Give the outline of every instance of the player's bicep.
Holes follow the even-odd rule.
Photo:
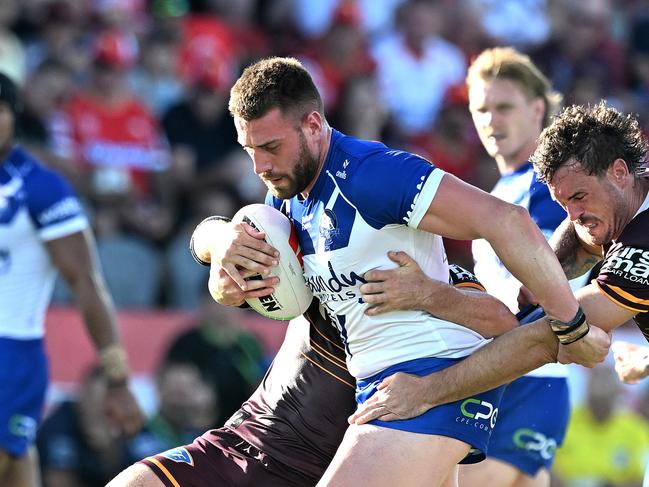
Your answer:
[[[604,293],[594,284],[590,284],[576,291],[575,295],[583,309],[589,323],[594,325],[608,332],[613,330],[634,317],[638,311],[628,309],[615,302]]]
[[[97,269],[97,257],[94,252],[94,243],[92,235],[89,230],[85,230],[76,232],[66,236],[50,240],[45,242],[45,246],[54,265],[68,285],[73,286],[80,282],[85,282],[94,276]]]
[[[428,209],[418,225],[418,229],[455,239],[464,240],[471,240],[482,237],[487,238],[497,228],[502,229],[500,220],[505,217],[509,211],[520,211],[515,206],[504,202],[450,174],[444,174],[434,197]]]

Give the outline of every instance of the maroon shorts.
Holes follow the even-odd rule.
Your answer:
[[[149,467],[167,487],[213,487],[228,486],[245,487],[249,486],[280,487],[292,486],[301,487],[316,485],[317,480],[304,475],[274,460],[227,429],[212,430],[195,440],[192,444],[170,450],[144,459],[139,462]]]

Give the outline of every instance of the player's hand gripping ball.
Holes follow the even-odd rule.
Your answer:
[[[273,268],[271,274],[278,276],[280,280],[279,284],[275,286],[272,294],[261,298],[252,298],[245,300],[250,307],[265,317],[277,320],[290,320],[304,313],[311,303],[313,296],[304,279],[301,252],[295,229],[287,217],[279,211],[269,206],[262,204],[251,204],[240,209],[233,218],[234,223],[245,222],[266,234],[265,241],[280,252],[279,265]],[[258,275],[248,279],[262,278]]]

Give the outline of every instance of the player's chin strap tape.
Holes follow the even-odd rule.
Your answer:
[[[192,256],[196,262],[206,267],[210,267],[210,263],[202,260],[197,255],[194,248],[194,235],[199,227],[206,222],[211,221],[217,221],[230,222],[231,220],[230,218],[216,215],[212,216],[206,218],[199,223],[193,233],[190,240],[189,246],[189,250]]]
[[[554,319],[548,320],[553,331],[557,336],[561,344],[565,345],[573,343],[584,337],[589,331],[589,325],[586,321],[586,317],[580,306],[576,315],[569,323]]]

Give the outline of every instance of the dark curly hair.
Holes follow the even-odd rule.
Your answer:
[[[643,135],[636,118],[630,115],[626,115],[607,105],[604,100],[593,106],[582,106],[574,105],[567,108],[541,133],[539,143],[531,159],[540,180],[547,182],[551,181],[556,171],[569,160],[577,161],[589,175],[602,175],[617,158],[624,159],[630,172],[637,175],[643,170],[648,148],[646,139]]]
[[[261,60],[247,67],[231,89],[228,108],[231,114],[247,121],[258,119],[274,108],[278,108],[285,114],[292,114],[299,118],[311,111],[317,111],[324,116],[321,97],[309,73],[300,62],[293,58],[283,57],[274,57]]]

